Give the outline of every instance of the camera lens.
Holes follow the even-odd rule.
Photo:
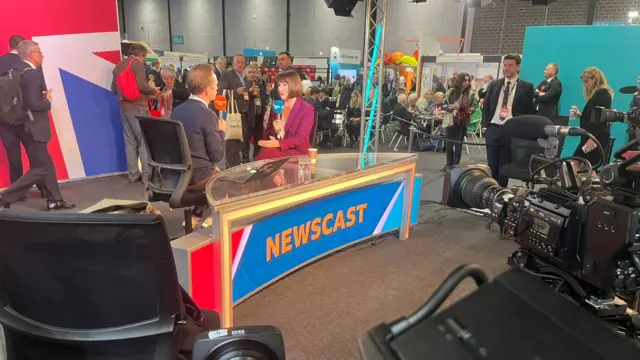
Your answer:
[[[483,209],[490,207],[496,192],[502,189],[493,178],[489,177],[484,171],[477,169],[472,169],[463,174],[459,180],[459,188],[464,202],[472,208]]]

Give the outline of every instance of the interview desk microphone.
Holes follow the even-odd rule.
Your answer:
[[[275,100],[273,104],[273,112],[277,114],[279,122],[281,119],[282,113],[284,109],[284,101],[282,100]],[[277,139],[280,140],[281,138],[281,136],[279,132],[277,135]]]

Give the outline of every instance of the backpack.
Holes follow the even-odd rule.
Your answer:
[[[127,66],[117,77],[116,81],[121,94],[124,100],[132,101],[140,99],[142,95],[141,94],[138,88],[137,81],[135,73],[131,70],[131,66],[135,59],[134,59],[129,62]]]
[[[24,123],[27,117],[23,108],[23,103],[21,87],[21,78],[24,72],[31,68],[28,68],[21,71],[13,68],[0,76],[0,124],[11,126],[15,126]]]

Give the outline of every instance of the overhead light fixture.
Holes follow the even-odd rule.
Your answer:
[[[319,55],[322,55],[324,53],[320,52],[319,51]]]
[[[634,18],[639,16],[639,12],[637,11],[630,11],[628,14],[628,15],[630,18]]]

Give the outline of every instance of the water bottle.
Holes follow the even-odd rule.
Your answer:
[[[569,120],[573,120],[577,118],[576,115],[577,110],[578,110],[577,106],[573,105],[570,111],[570,113]]]

